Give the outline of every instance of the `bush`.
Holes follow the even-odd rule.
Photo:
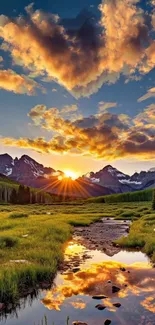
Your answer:
[[[27,218],[28,216],[28,214],[24,213],[11,213],[9,216],[9,218],[14,219],[23,218]]]
[[[18,243],[18,239],[14,237],[8,236],[1,236],[0,239],[0,247],[1,249],[6,248],[10,248],[16,246]]]

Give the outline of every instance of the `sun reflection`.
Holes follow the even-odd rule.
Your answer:
[[[65,251],[65,255],[69,255],[73,256],[84,252],[85,251],[85,247],[81,245],[74,243],[70,242],[70,243],[67,247]]]

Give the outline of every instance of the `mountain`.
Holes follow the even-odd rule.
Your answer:
[[[91,182],[107,188],[112,190],[116,193],[120,193],[129,192],[133,191],[146,189],[153,188],[155,187],[155,168],[151,168],[149,171],[142,171],[139,173],[135,173],[131,176],[128,175],[123,173],[110,165],[108,165],[99,171],[95,173],[91,172],[83,176],[84,179]]]
[[[25,185],[36,188],[39,188],[47,192],[58,195],[78,197],[84,197],[84,198],[92,196],[98,196],[108,194],[112,194],[114,191],[98,184],[94,184],[88,180],[81,178],[73,181],[73,180],[69,178],[65,178],[59,179],[59,176],[64,176],[64,173],[61,171],[57,171],[49,167],[45,167],[27,155],[23,155],[20,159],[16,158],[14,159],[7,154],[2,154],[4,155],[0,155],[0,173],[8,177],[13,180]]]
[[[106,166],[102,169],[97,172],[91,172],[84,175],[75,180],[68,178],[63,177],[64,175],[63,171],[56,170],[50,167],[45,167],[27,155],[23,155],[20,159],[17,158],[13,159],[10,155],[6,154],[2,154],[0,157],[0,173],[8,177],[12,180],[31,187],[37,188],[55,195],[59,195],[77,197],[81,198],[82,197],[86,198],[93,196],[100,196],[109,194],[130,192],[134,191],[147,189],[155,187],[155,168],[152,168],[148,171],[142,171],[139,173],[135,173],[130,176],[109,165]]]
[[[55,173],[54,169],[45,167],[41,164],[40,164],[30,157],[26,155],[23,155],[20,159],[16,158],[14,159],[10,156],[7,154],[4,154],[0,155],[0,173],[5,174],[3,175],[8,176],[13,179],[20,182],[25,182],[27,183],[30,179],[34,179],[40,176],[51,175],[54,171]]]

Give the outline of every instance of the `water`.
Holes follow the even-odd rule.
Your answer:
[[[142,252],[132,252],[122,251],[112,257],[108,256],[102,252],[97,250],[88,250],[85,246],[78,243],[78,239],[75,238],[73,241],[69,242],[66,248],[65,257],[66,265],[71,265],[70,270],[66,267],[62,274],[58,272],[51,290],[40,292],[38,297],[31,300],[30,297],[25,300],[21,301],[21,305],[16,314],[7,315],[6,319],[1,320],[1,324],[12,325],[32,325],[40,323],[45,314],[50,325],[54,322],[55,325],[67,324],[65,321],[68,315],[70,318],[69,324],[76,320],[85,322],[89,325],[103,325],[106,319],[110,319],[114,325],[155,325],[155,269],[152,268],[147,257]],[[96,294],[104,294],[109,298],[102,300],[95,300],[91,297]],[[112,284],[116,284],[121,290],[115,294],[112,293],[111,288]],[[107,308],[101,311],[94,307],[98,304],[104,304]],[[117,308],[113,306],[114,301],[121,303],[121,307]],[[120,270],[120,266],[125,266],[126,272]],[[110,279],[113,283],[108,283]]]

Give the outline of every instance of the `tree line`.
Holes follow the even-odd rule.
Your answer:
[[[32,204],[39,203],[43,204],[44,203],[49,203],[46,201],[49,201],[49,198],[46,198],[45,192],[37,191],[30,190],[30,187],[22,186],[24,185],[18,185],[20,186],[11,188],[6,186],[0,188],[0,202],[2,202],[14,204]]]

